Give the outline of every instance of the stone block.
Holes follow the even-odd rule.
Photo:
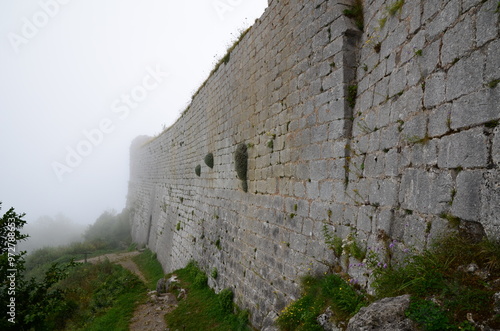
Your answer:
[[[500,166],[500,127],[498,126],[497,126],[494,131],[493,143],[492,150],[492,157],[494,164],[495,162],[497,166]]]
[[[320,185],[320,199],[323,201],[331,201],[333,198],[333,183],[331,182],[321,182]]]
[[[482,2],[485,2],[482,0],[463,0],[462,3],[462,10],[465,11],[466,11],[473,7]]]
[[[473,33],[474,33],[472,20],[471,16],[466,16],[466,18],[451,29],[446,32],[442,39],[441,59],[441,63],[444,65],[451,63],[456,59],[461,58],[465,54],[472,48],[474,39]]]
[[[343,180],[345,177],[346,173],[345,164],[346,166],[345,159],[335,159],[334,160],[330,160],[328,161],[328,165],[330,176],[329,174],[328,178],[339,180]]]
[[[445,85],[446,75],[444,72],[438,72],[428,77],[425,81],[424,104],[425,108],[429,108],[438,105],[445,101],[445,91],[446,83]]]
[[[306,184],[306,193],[307,199],[315,199],[319,198],[319,183],[316,181],[308,181]]]
[[[451,104],[444,104],[434,109],[429,115],[428,132],[429,137],[434,137],[443,135],[449,131],[450,117],[452,106]]]
[[[323,180],[327,178],[328,176],[327,165],[327,161],[325,160],[319,160],[317,161],[312,161],[310,164],[311,169],[310,174],[310,179],[318,181]]]
[[[481,187],[483,175],[483,171],[463,171],[458,174],[456,181],[456,194],[453,201],[451,212],[453,215],[462,219],[470,221],[475,221],[479,220],[481,203]]]
[[[483,182],[481,186],[481,195],[480,220],[489,238],[500,238],[500,171],[496,169],[485,172]]]
[[[403,175],[401,183],[401,188],[399,196],[399,200],[402,207],[406,209],[418,211],[422,213],[428,213],[439,214],[446,208],[451,199],[451,194],[453,185],[451,175],[447,172],[426,171],[418,169],[407,169]]]
[[[400,133],[398,127],[398,125],[392,125],[381,130],[380,133],[380,148],[384,150],[390,149],[394,147],[399,143]]]
[[[387,176],[398,176],[399,174],[399,160],[400,156],[397,150],[398,149],[393,148],[388,151],[385,156],[385,169],[384,174]]]
[[[456,168],[461,167],[465,168],[478,167],[485,167],[488,162],[488,139],[484,134],[482,128],[476,128],[451,135],[441,138],[439,142],[438,167],[443,168]]]
[[[485,58],[480,52],[475,52],[468,57],[462,59],[449,69],[446,84],[446,100],[450,101],[464,95],[472,92],[482,87],[484,83],[483,78],[483,70]]]
[[[422,139],[426,136],[427,128],[427,114],[420,114],[413,117],[404,123],[404,127],[402,132],[402,136],[403,136],[407,143],[414,143]]]
[[[404,46],[402,50],[400,60],[402,64],[412,61],[416,60],[421,55],[417,55],[417,51],[422,51],[423,55],[423,50],[425,43],[425,31],[421,30],[408,42]]]
[[[476,125],[499,119],[500,117],[500,87],[492,88],[483,89],[479,91],[462,97],[454,102],[451,113],[451,129],[459,129],[465,127]]]
[[[392,209],[387,209],[385,208],[380,210],[381,211],[377,213],[376,220],[376,228],[377,232],[382,231],[388,235],[389,235],[391,234],[391,230],[394,219],[394,210]]]
[[[429,45],[423,48],[422,55],[415,58],[419,65],[421,72],[422,76],[425,77],[431,73],[434,72],[439,62],[439,57],[441,45],[441,40],[437,40]]]
[[[437,1],[432,1],[430,2],[426,1],[423,3],[424,7],[422,18],[424,22],[431,18],[442,8],[444,3],[445,3],[445,0],[435,0]]]
[[[394,96],[399,93],[403,92],[406,86],[406,73],[404,69],[405,68],[400,68],[397,71],[392,73],[390,77],[389,86],[389,96],[393,97]]]
[[[445,7],[441,11],[439,8],[443,0],[438,1],[433,1],[430,3],[426,2],[424,6],[424,17],[428,16],[432,12],[439,11],[437,15],[432,19],[428,26],[426,30],[428,40],[432,40],[442,32],[452,25],[452,24],[458,17],[460,13],[461,5],[459,1],[454,1],[444,2],[446,3]]]
[[[498,2],[492,1],[488,1],[481,6],[481,8],[477,14],[476,25],[476,41],[478,46],[484,45],[485,43],[498,37],[498,27],[499,23],[498,6]]]
[[[500,39],[492,42],[488,45],[487,52],[485,79],[486,83],[496,79],[500,79],[500,56],[497,55],[500,54]]]

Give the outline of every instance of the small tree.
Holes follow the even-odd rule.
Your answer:
[[[17,244],[29,236],[21,233],[21,229],[27,222],[23,219],[25,214],[19,214],[15,212],[14,208],[10,208],[0,220],[0,305],[2,312],[0,320],[0,330],[15,330],[46,329],[47,317],[67,309],[62,290],[56,289],[52,286],[68,275],[67,270],[76,264],[72,261],[69,265],[60,267],[57,263],[52,265],[46,273],[42,282],[37,282],[34,278],[27,280],[23,278],[25,251],[18,252]]]

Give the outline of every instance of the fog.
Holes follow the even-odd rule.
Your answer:
[[[19,250],[24,251],[31,252],[37,249],[49,246],[60,246],[67,245],[74,242],[79,242],[83,241],[83,235],[88,226],[86,226],[75,222],[62,214],[58,214],[53,217],[49,216],[43,216],[37,219],[36,221],[28,222],[23,229],[23,233],[27,233],[30,237],[25,241],[20,242],[18,246]]]
[[[206,78],[216,62],[242,31],[260,17],[267,5],[267,0],[197,0],[193,1],[137,0],[78,1],[60,0],[2,1],[0,5],[0,152],[0,199],[3,203],[2,215],[9,207],[15,207],[17,212],[24,212],[29,223],[41,219],[46,228],[53,228],[52,239],[70,234],[69,230],[58,232],[56,228],[63,228],[62,223],[80,225],[93,223],[105,210],[121,210],[125,207],[129,170],[129,145],[137,135],[157,135],[163,128],[173,124],[190,100],[191,96]]]

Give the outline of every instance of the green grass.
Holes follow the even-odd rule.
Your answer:
[[[387,11],[390,16],[394,16],[398,11],[400,11],[404,4],[404,0],[400,0],[396,1],[387,7]]]
[[[346,326],[349,319],[358,312],[361,307],[367,305],[368,301],[364,295],[349,284],[339,276],[334,274],[330,274],[323,277],[319,277],[305,276],[301,281],[303,292],[303,296],[286,307],[280,314],[277,323],[281,330],[292,331],[306,331],[323,330],[316,320],[317,316],[326,310],[327,307],[331,307],[335,312],[334,317],[338,326]]]
[[[484,322],[493,317],[493,294],[500,291],[500,285],[489,280],[497,279],[500,274],[500,247],[498,243],[486,240],[479,242],[473,242],[465,238],[457,237],[447,237],[439,240],[429,249],[418,255],[408,256],[402,267],[397,268],[391,267],[378,271],[378,275],[373,285],[379,298],[408,294],[412,295],[412,302],[421,307],[416,309],[408,315],[415,317],[417,322],[422,318],[423,325],[439,325],[434,328],[427,327],[427,330],[439,330],[456,329],[460,326],[466,327],[467,314],[472,313],[476,321]],[[465,268],[475,262],[481,270],[487,270],[491,275],[486,279],[472,272],[467,272]],[[438,307],[430,303],[430,297],[441,303]],[[499,328],[498,321],[489,327]],[[436,320],[429,320],[429,316],[435,316]],[[446,320],[447,326],[443,326]]]
[[[65,291],[65,300],[66,306],[72,308],[66,310],[64,315],[53,316],[53,324],[60,326],[53,329],[62,329],[61,326],[65,326],[67,330],[127,330],[128,325],[137,304],[145,299],[146,288],[138,278],[129,271],[118,265],[107,261],[97,264],[82,264],[72,270],[67,278],[58,284],[57,288]]]
[[[399,264],[395,261],[385,264],[369,262],[380,260],[380,255],[370,250],[367,256],[367,265],[371,266],[372,286],[376,291],[375,298],[362,291],[353,279],[346,280],[338,274],[327,274],[321,277],[305,276],[302,281],[303,294],[300,298],[289,305],[280,313],[277,323],[281,330],[288,331],[322,330],[315,319],[329,307],[333,310],[333,321],[341,328],[345,328],[349,319],[362,307],[379,299],[407,294],[411,295],[411,303],[405,314],[419,325],[422,330],[474,330],[473,326],[468,320],[467,315],[471,313],[475,321],[494,329],[500,329],[500,315],[494,313],[493,294],[500,292],[500,254],[500,243],[485,239],[479,242],[458,235],[440,238],[428,249],[419,254],[412,254],[405,251],[406,259]],[[324,241],[334,250],[334,236],[327,233]],[[479,273],[466,270],[473,263],[477,264]],[[387,249],[398,249],[389,245]]]
[[[85,331],[100,331],[104,330],[125,331],[129,330],[130,319],[133,317],[133,313],[137,305],[145,300],[145,288],[137,285],[128,292],[121,295],[117,298],[112,307],[103,315],[97,317],[92,323],[92,324],[84,328]]]
[[[88,252],[87,259],[98,256],[111,253],[117,253],[127,251],[123,249],[106,247],[98,244],[86,242],[79,242],[68,245],[56,247],[47,247],[35,250],[26,257],[26,271],[24,277],[27,279],[33,277],[38,280],[42,278],[45,273],[53,263],[67,263],[74,259],[75,261],[84,260],[84,256],[83,252]]]
[[[164,276],[163,269],[161,265],[158,261],[155,254],[148,249],[143,252],[139,255],[133,257],[132,259],[137,265],[145,277],[147,282],[146,286],[150,289],[156,289],[156,284],[158,280]]]
[[[190,330],[197,331],[202,327],[204,331],[215,330],[219,331],[230,330],[252,330],[248,325],[248,313],[245,311],[240,311],[236,306],[237,314],[233,313],[234,308],[232,301],[232,292],[227,289],[218,294],[208,287],[206,281],[207,277],[197,266],[195,262],[190,262],[185,268],[175,271],[174,274],[177,275],[180,282],[178,286],[174,286],[174,291],[178,291],[181,288],[187,289],[188,296],[180,301],[177,308],[166,316],[166,320],[170,329],[174,330],[178,329],[188,331]]]

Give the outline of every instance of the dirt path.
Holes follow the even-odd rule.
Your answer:
[[[143,282],[147,282],[144,276],[141,272],[138,267],[131,259],[131,258],[140,254],[137,250],[132,252],[120,253],[112,253],[99,256],[98,257],[88,258],[87,262],[94,264],[104,261],[107,259],[112,263],[116,263],[121,265],[125,268],[129,270],[140,278]],[[84,262],[82,259],[76,262]]]
[[[129,329],[131,331],[164,331],[168,329],[164,318],[165,314],[173,310],[177,305],[177,300],[172,294],[168,293],[157,296],[155,291],[150,291],[148,294],[148,301],[145,303],[138,306],[135,311],[133,317],[130,322]],[[113,253],[87,259],[87,262],[92,263],[98,263],[107,259],[111,262],[119,264],[135,274],[144,282],[146,282],[145,277],[132,259],[132,257],[141,254],[137,251],[132,252],[122,253]],[[83,260],[76,262],[84,262]]]

